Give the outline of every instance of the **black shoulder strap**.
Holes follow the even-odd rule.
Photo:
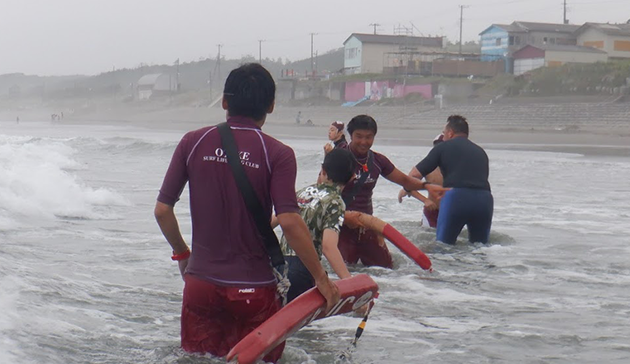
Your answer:
[[[373,157],[373,153],[370,149],[368,152],[367,171],[363,171],[358,181],[354,185],[350,193],[343,198],[347,208],[350,203],[354,201],[355,196],[363,185],[370,174],[372,170],[374,155]]]
[[[283,255],[276,235],[271,227],[271,225],[249,180],[246,175],[240,160],[235,140],[231,130],[227,123],[222,123],[218,125],[218,129],[221,139],[224,151],[236,182],[239,189],[250,213],[254,219],[258,230],[263,239],[266,250],[271,259],[272,265],[274,267],[285,263]]]

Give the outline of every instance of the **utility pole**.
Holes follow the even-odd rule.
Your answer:
[[[314,74],[314,53],[313,49],[314,43],[314,35],[316,35],[319,33],[310,33],[311,41],[311,76],[315,75]]]
[[[567,7],[566,0],[564,0],[564,5],[563,7],[564,9],[563,24],[568,24],[568,21],[566,15]]]
[[[175,63],[176,65],[176,92],[179,92],[179,62],[180,64],[179,58],[178,58]]]
[[[464,8],[468,8],[468,6],[463,5],[459,5],[460,9],[460,25],[459,44],[459,54],[460,58],[462,55],[462,43],[463,25],[463,10]]]
[[[372,23],[368,25],[373,27],[373,34],[376,35],[377,33],[377,27],[381,25],[377,23]]]
[[[221,70],[220,66],[221,60],[221,49],[223,45],[221,44],[217,44],[218,50],[217,61],[216,65],[217,69],[217,79],[220,83],[221,77]]]
[[[259,63],[262,64],[262,56],[261,58],[262,51],[261,53],[262,46],[262,42],[266,41],[264,40],[258,40],[259,44]]]

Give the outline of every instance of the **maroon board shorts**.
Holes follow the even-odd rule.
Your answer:
[[[366,266],[379,266],[387,268],[393,268],[393,263],[391,255],[386,245],[379,245],[378,234],[372,230],[356,229],[351,229],[346,226],[342,226],[340,232],[338,246],[340,252],[345,262],[352,264],[356,264],[359,260]]]
[[[431,210],[430,210],[425,207],[423,210],[423,213],[425,217],[427,222],[429,223],[429,227],[434,228],[438,227],[437,226],[437,222],[439,214],[439,209]]]
[[[269,318],[281,308],[281,303],[277,296],[276,286],[245,288],[219,286],[188,274],[185,277],[185,282],[181,320],[181,344],[183,349],[188,352],[208,353],[222,358],[244,337]],[[281,356],[285,345],[284,341],[263,358],[265,362],[277,362]]]

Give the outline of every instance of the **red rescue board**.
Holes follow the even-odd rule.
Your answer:
[[[288,304],[236,344],[227,355],[227,361],[231,363],[247,364],[254,363],[301,328],[307,325],[314,320],[350,312],[364,305],[377,296],[378,286],[367,274],[359,274],[349,278],[335,281],[340,293],[341,298],[338,304],[333,307],[330,312],[325,313],[326,303],[325,299],[315,287],[307,291]]]

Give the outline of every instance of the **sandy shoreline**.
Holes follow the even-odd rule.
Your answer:
[[[432,139],[441,131],[449,113],[459,113],[469,118],[472,140],[488,149],[501,149],[574,153],[589,155],[616,156],[630,156],[630,119],[626,124],[623,114],[597,120],[572,116],[562,120],[537,120],[534,116],[528,120],[527,110],[476,108],[463,106],[439,111],[423,109],[419,106],[379,106],[346,108],[337,106],[329,107],[278,107],[268,118],[263,130],[267,133],[280,139],[293,138],[320,140],[325,144],[328,125],[335,120],[349,121],[352,116],[364,113],[374,116],[380,125],[375,145],[407,145],[430,146]],[[109,110],[87,113],[66,114],[63,120],[56,123],[67,125],[116,125],[184,132],[220,122],[226,117],[222,108],[197,108],[183,107],[178,109],[154,110],[143,108]],[[32,121],[48,121],[50,116],[46,111],[32,111],[21,118],[21,123]],[[2,123],[17,123],[10,113],[4,112],[0,114],[0,134]],[[507,114],[512,121],[508,124],[502,122],[500,112]],[[296,124],[295,119],[298,111],[302,111],[302,124]],[[309,119],[313,120],[314,126],[303,125]],[[537,105],[530,105],[531,110],[536,110]]]

